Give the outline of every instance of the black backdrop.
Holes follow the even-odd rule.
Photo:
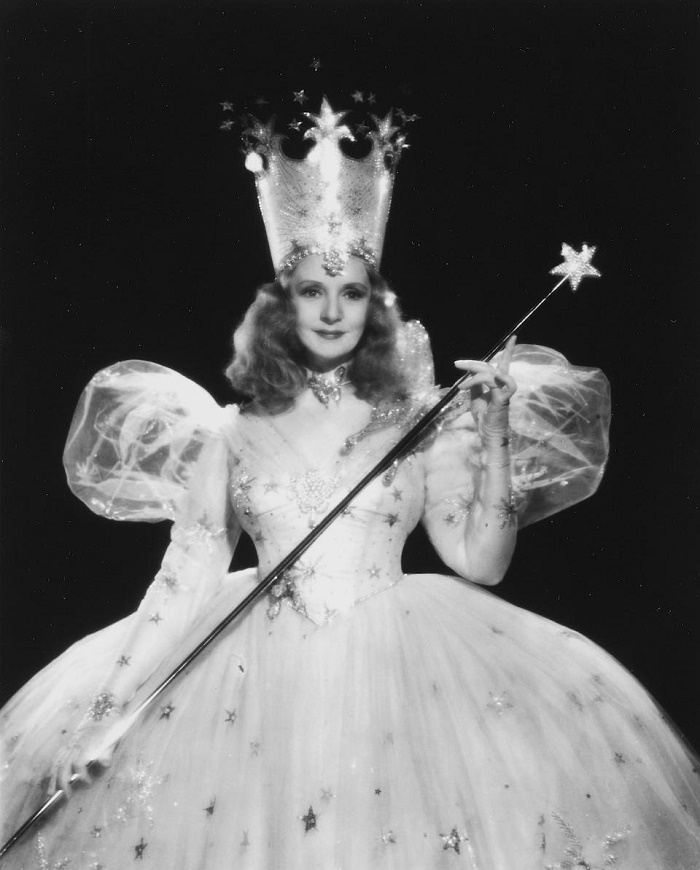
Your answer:
[[[69,643],[133,610],[156,568],[169,531],[164,525],[118,524],[95,517],[68,493],[61,468],[62,443],[80,390],[96,370],[119,359],[146,358],[173,367],[204,385],[221,402],[231,401],[220,372],[227,360],[231,328],[271,268],[251,175],[244,169],[235,138],[219,131],[222,99],[244,103],[259,97],[290,106],[292,90],[307,89],[315,111],[322,93],[344,109],[353,90],[374,91],[382,115],[392,104],[419,115],[399,170],[382,267],[412,317],[420,317],[432,334],[439,380],[451,382],[453,358],[480,354],[550,285],[562,241],[600,245],[595,262],[605,277],[584,282],[575,297],[563,289],[520,337],[557,347],[576,363],[602,366],[612,381],[615,410],[609,471],[596,497],[522,533],[514,564],[496,594],[586,633],[613,653],[643,681],[695,745],[700,745],[696,673],[699,649],[697,414],[699,75],[700,35],[697,4],[668,2],[412,2],[338,3],[147,2],[5,2],[2,7],[3,267],[2,471],[3,691],[5,698]],[[410,571],[438,565],[419,535],[405,554]],[[250,563],[252,551],[244,547],[236,562]]]

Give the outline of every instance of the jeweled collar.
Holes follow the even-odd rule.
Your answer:
[[[330,399],[333,399],[336,403],[340,401],[342,393],[342,387],[350,384],[351,382],[347,375],[348,368],[347,364],[342,364],[332,371],[324,374],[309,372],[307,384],[316,398],[328,409]]]

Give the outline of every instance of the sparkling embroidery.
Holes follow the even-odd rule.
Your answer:
[[[143,860],[143,856],[148,844],[143,840],[143,837],[141,837],[140,842],[134,846],[135,851],[135,855],[134,860]]]
[[[381,839],[384,845],[396,844],[396,838],[394,832],[391,830],[381,833]]]
[[[454,509],[442,518],[449,525],[455,525],[468,517],[472,509],[473,501],[463,496],[459,496],[454,498],[447,498],[444,500],[446,504],[453,506]]]
[[[290,495],[296,502],[301,512],[305,514],[311,513],[315,514],[323,512],[327,508],[330,497],[339,485],[339,479],[335,477],[325,477],[313,468],[305,474],[292,478],[289,488]]]
[[[507,693],[505,691],[499,696],[494,696],[490,692],[491,700],[486,706],[495,710],[500,717],[507,709],[512,709],[514,705],[509,700],[507,697]]]
[[[225,722],[233,725],[236,721],[238,717],[237,710],[236,709],[232,710],[226,710],[226,715]]]
[[[172,540],[185,548],[195,545],[203,545],[211,552],[213,548],[213,541],[225,535],[227,530],[222,527],[211,526],[206,520],[196,522],[192,524],[174,529],[172,533]]]
[[[517,508],[511,491],[508,498],[502,498],[498,504],[493,506],[498,510],[497,516],[499,523],[499,528],[504,529],[507,527],[514,527],[516,523],[517,513]]]
[[[45,840],[41,834],[39,834],[36,841],[36,856],[39,863],[39,870],[65,870],[70,867],[71,863],[70,859],[66,857],[60,859],[57,863],[53,864],[49,862]]]
[[[115,820],[124,823],[129,819],[139,817],[145,817],[152,828],[154,821],[154,810],[152,804],[152,799],[156,790],[165,780],[152,774],[153,762],[144,763],[143,758],[139,756],[136,766],[129,771],[126,776],[117,778],[118,786],[124,790],[124,802],[116,809]]]
[[[101,693],[94,698],[87,711],[87,716],[91,719],[98,721],[107,716],[109,716],[116,706],[116,699],[114,694],[108,693]]]
[[[241,510],[244,506],[250,502],[250,497],[249,493],[255,478],[251,477],[248,473],[243,473],[231,484],[232,490],[232,500],[234,505],[237,510]]]
[[[307,612],[297,585],[300,581],[313,577],[316,572],[315,566],[306,565],[300,561],[283,573],[279,581],[272,586],[269,593],[271,603],[267,612],[268,618],[272,620],[278,616],[281,609],[282,602],[286,601],[293,609],[305,616]]]
[[[180,583],[178,577],[173,573],[165,569],[163,569],[157,573],[154,579],[154,587],[165,591],[164,600],[168,600],[169,595],[178,591],[180,587]]]
[[[566,848],[562,860],[555,864],[547,864],[544,870],[575,870],[575,868],[584,868],[584,870],[604,870],[617,864],[619,856],[617,849],[626,839],[631,830],[629,826],[617,831],[612,832],[603,839],[600,845],[599,860],[594,860],[592,855],[587,855],[582,843],[571,824],[566,821],[557,813],[553,813],[552,816],[563,833],[569,844]]]

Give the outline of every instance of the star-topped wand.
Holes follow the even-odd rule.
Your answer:
[[[116,724],[106,737],[102,750],[105,751],[123,737],[145,709],[149,707],[182,672],[240,615],[246,610],[295,563],[326,529],[368,485],[418,444],[431,424],[460,391],[462,383],[472,374],[467,371],[418,421],[401,439],[343,498],[311,531],[180,663],[137,707]],[[564,242],[562,249],[563,262],[549,273],[562,276],[561,280],[480,359],[487,361],[505,345],[508,340],[553,294],[567,279],[575,292],[584,277],[600,277],[600,272],[590,264],[596,248],[584,244],[579,253]],[[36,812],[25,821],[0,849],[0,860],[23,835],[65,797],[65,792],[58,788]],[[80,778],[74,774],[71,783]]]

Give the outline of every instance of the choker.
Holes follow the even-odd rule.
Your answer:
[[[332,398],[337,404],[341,398],[341,387],[351,384],[350,380],[345,378],[347,370],[345,365],[341,365],[330,373],[322,375],[317,373],[311,374],[307,381],[307,385],[311,390],[315,397],[327,408],[329,407],[329,400]]]

